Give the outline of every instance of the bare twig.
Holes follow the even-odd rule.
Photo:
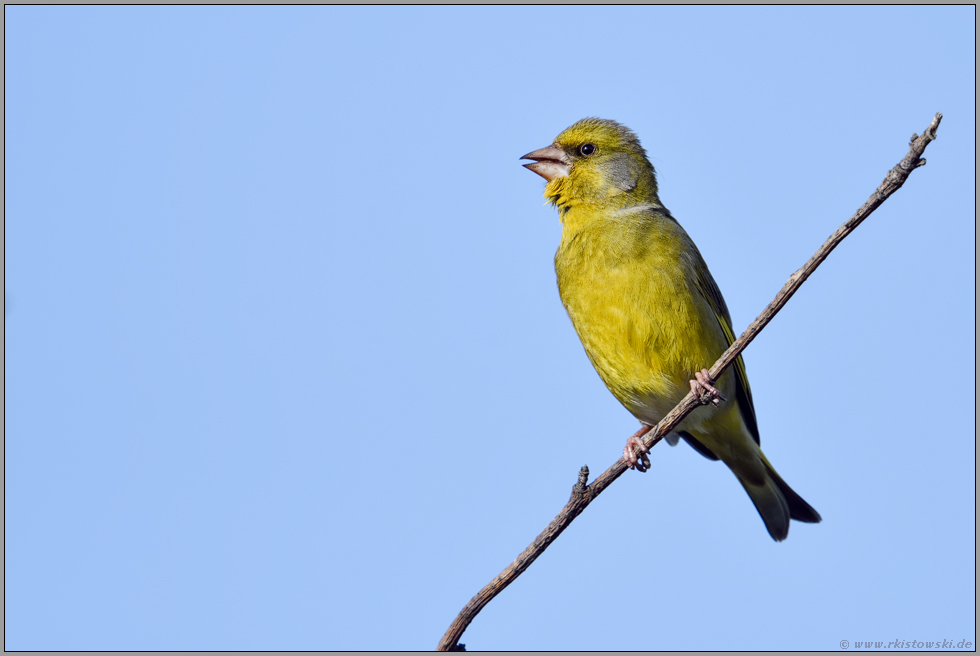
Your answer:
[[[722,373],[769,322],[836,246],[888,198],[903,185],[912,171],[927,162],[921,156],[930,142],[936,139],[936,132],[943,115],[938,112],[921,137],[913,133],[908,154],[885,176],[883,181],[856,213],[832,234],[802,268],[793,273],[774,299],[765,309],[731,345],[709,370],[710,377],[716,381]],[[588,478],[588,467],[583,467],[568,503],[550,523],[518,557],[470,600],[451,624],[437,647],[439,651],[453,651],[466,649],[457,642],[467,627],[484,606],[518,577],[568,526],[598,495],[627,470],[626,462],[621,457],[589,486],[584,485]],[[649,449],[669,433],[693,410],[702,403],[693,392],[689,392],[658,424],[643,436],[643,442]]]

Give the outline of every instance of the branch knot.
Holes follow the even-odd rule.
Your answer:
[[[573,487],[569,501],[571,502],[579,500],[584,495],[588,488],[587,484],[589,473],[589,469],[587,465],[583,465],[578,475],[578,479],[576,483]]]

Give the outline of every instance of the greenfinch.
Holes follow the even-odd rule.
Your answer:
[[[819,523],[821,516],[783,481],[763,454],[746,369],[741,357],[714,382],[706,371],[735,339],[727,306],[698,248],[659,199],[655,171],[635,134],[615,121],[585,118],[562,132],[551,145],[521,157],[533,161],[525,166],[547,180],[544,195],[558,210],[563,234],[554,260],[560,297],[590,361],[610,391],[644,426],[628,440],[623,455],[629,465],[643,471],[650,464],[639,437],[673,408],[692,389],[706,402],[687,416],[667,441],[675,445],[680,437],[706,458],[722,461],[731,469],[753,502],[773,539],[780,542],[788,536],[790,519]]]

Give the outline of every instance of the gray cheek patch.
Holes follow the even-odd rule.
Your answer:
[[[636,188],[639,177],[639,165],[631,158],[627,155],[623,154],[618,154],[611,157],[607,161],[603,163],[602,167],[606,172],[607,176],[611,183],[624,192],[629,192]]]

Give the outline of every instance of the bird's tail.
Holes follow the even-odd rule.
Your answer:
[[[772,538],[777,541],[783,541],[788,535],[790,519],[811,523],[821,522],[820,514],[790,488],[778,474],[760,451],[760,456],[765,468],[765,479],[760,485],[742,476],[737,476],[762,518]]]

